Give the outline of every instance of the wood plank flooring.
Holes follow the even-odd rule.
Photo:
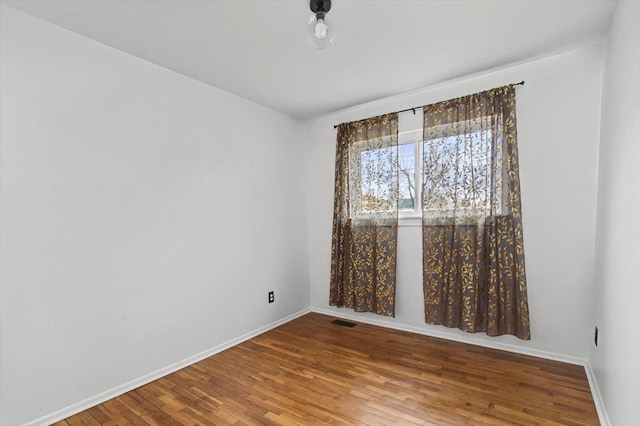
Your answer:
[[[598,419],[583,367],[382,328],[361,323],[352,328],[331,324],[332,317],[311,313],[207,359],[59,422],[57,425],[242,425],[512,425],[598,425]]]

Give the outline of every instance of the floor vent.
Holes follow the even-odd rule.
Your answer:
[[[348,327],[351,328],[357,325],[358,324],[354,323],[337,319],[331,322],[334,324],[338,324],[337,325]]]

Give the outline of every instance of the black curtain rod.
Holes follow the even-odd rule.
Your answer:
[[[406,112],[411,111],[413,111],[414,115],[416,113],[416,109],[422,108],[424,106],[416,106],[418,107],[414,107],[401,110],[390,113],[391,114],[397,114]],[[513,83],[508,86],[513,86],[524,85],[525,83],[524,79],[523,81],[517,83]],[[338,126],[339,125],[334,125],[334,128],[337,128]]]

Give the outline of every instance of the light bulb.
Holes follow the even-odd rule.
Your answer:
[[[312,17],[309,23],[309,37],[311,41],[317,49],[326,49],[334,42],[334,36],[333,32],[327,23],[325,14],[319,13]]]
[[[315,38],[320,39],[324,39],[327,37],[328,27],[324,21],[324,19],[318,19],[315,25]]]

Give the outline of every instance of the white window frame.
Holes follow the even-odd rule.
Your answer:
[[[422,219],[423,215],[422,206],[422,179],[423,139],[423,127],[398,133],[398,145],[415,144],[415,170],[414,183],[415,187],[414,210],[398,210],[398,226],[422,226]],[[472,123],[470,128],[464,120],[458,123],[460,129],[473,131],[482,130],[481,122],[488,117],[480,117],[482,118],[471,119]],[[366,140],[355,144],[362,144],[356,147],[355,152],[359,153],[370,148],[366,144]],[[436,130],[441,129],[450,129],[452,126],[452,122],[436,127]],[[360,203],[360,197],[356,194],[351,194],[354,202]],[[361,219],[367,219],[368,213],[362,213],[357,217]],[[450,132],[449,136],[456,136],[462,133]],[[350,217],[354,217],[353,210]],[[370,213],[371,217],[376,213]],[[443,131],[443,135],[447,134]]]
[[[415,189],[414,210],[398,210],[398,222],[399,226],[422,226],[422,214],[421,210],[422,202],[422,187],[421,164],[421,160],[423,156],[422,151],[423,129],[421,128],[403,132],[398,134],[398,145],[410,144],[414,144],[415,148],[415,154],[414,181]]]

